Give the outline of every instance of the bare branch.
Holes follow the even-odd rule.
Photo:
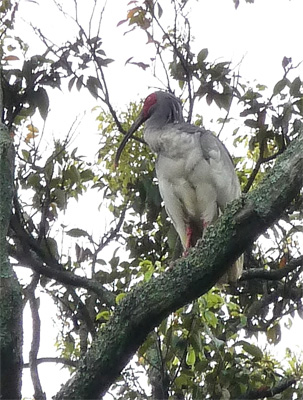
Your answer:
[[[18,239],[17,248],[10,246],[10,256],[18,260],[20,265],[31,269],[40,274],[41,274],[65,284],[84,288],[92,291],[97,294],[100,300],[111,306],[115,305],[115,295],[111,292],[105,289],[99,282],[83,277],[78,276],[65,270],[64,268],[50,252],[47,253],[41,249],[41,247],[38,243],[24,228],[20,220],[20,216],[18,213],[18,203],[15,202],[16,213],[11,218],[11,227],[14,231]]]
[[[250,269],[246,271],[244,271],[240,280],[243,281],[254,279],[275,280],[280,280],[299,267],[303,265],[303,256],[302,256],[292,260],[288,263],[288,265],[283,268],[268,271],[264,269],[258,268]]]
[[[40,345],[40,318],[38,310],[39,308],[39,300],[35,296],[35,290],[39,281],[39,274],[34,274],[31,283],[27,289],[27,293],[31,310],[32,316],[32,340],[31,347],[29,355],[29,365],[31,376],[32,381],[35,393],[34,395],[35,399],[40,400],[46,400],[46,396],[42,389],[37,366],[37,357]]]
[[[103,250],[116,236],[120,230],[125,219],[125,215],[127,210],[127,206],[125,206],[125,208],[121,211],[118,223],[117,223],[116,227],[111,230],[103,237],[101,242],[98,246],[95,253],[94,257],[94,261],[96,260],[98,253],[99,252]]]
[[[41,358],[37,358],[36,361],[37,365],[44,363],[57,363],[64,364],[64,365],[76,368],[78,367],[79,363],[78,361],[75,361],[68,359],[60,357],[43,357]],[[30,367],[30,363],[24,363],[23,366],[23,368],[28,368]]]
[[[262,142],[260,148],[260,155],[252,172],[243,191],[243,193],[247,193],[251,187],[255,179],[257,174],[259,171],[262,164],[266,163],[275,159],[284,151],[281,149],[274,154],[268,157],[263,157],[264,149],[264,142]]]
[[[83,288],[91,291],[97,294],[100,301],[110,306],[115,305],[115,294],[107,290],[98,282],[94,280],[83,277],[78,276],[68,271],[64,270],[62,265],[60,269],[55,269],[51,266],[46,265],[41,261],[36,258],[32,253],[26,254],[18,252],[11,248],[10,251],[10,255],[14,258],[18,260],[21,266],[32,269],[42,275],[46,276],[59,282],[65,284]]]

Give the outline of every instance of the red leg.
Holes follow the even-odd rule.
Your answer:
[[[208,227],[210,223],[206,221],[203,219],[202,218],[203,232],[202,237],[204,237],[206,230]]]
[[[192,246],[192,239],[193,229],[189,226],[187,226],[186,229],[186,248],[183,254],[185,257],[188,253],[188,249]]]

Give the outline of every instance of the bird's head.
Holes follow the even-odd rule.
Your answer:
[[[161,127],[168,123],[183,122],[181,103],[175,96],[169,93],[161,91],[157,91],[149,95],[145,100],[141,111],[137,118],[132,125],[129,130],[125,135],[117,151],[115,161],[115,166],[117,166],[122,152],[126,144],[129,139],[138,129],[145,121],[149,120],[153,122],[155,126]]]

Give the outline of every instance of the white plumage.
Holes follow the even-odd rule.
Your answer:
[[[128,139],[143,122],[145,121],[144,138],[151,150],[157,154],[156,169],[160,192],[167,211],[180,237],[185,251],[191,246],[195,245],[198,238],[202,237],[203,232],[207,226],[215,221],[228,203],[240,196],[241,192],[239,182],[230,155],[222,142],[209,131],[199,127],[184,122],[182,114],[181,104],[177,98],[171,94],[159,91],[152,94],[146,98],[141,113],[123,140],[117,153],[117,161]],[[243,258],[242,256],[230,269],[224,281],[236,281],[242,273]]]

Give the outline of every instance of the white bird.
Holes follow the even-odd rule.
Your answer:
[[[181,102],[173,95],[166,92],[159,91],[151,94],[146,98],[141,112],[123,139],[117,151],[116,160],[116,166],[122,151],[127,141],[138,128],[145,122],[144,138],[151,150],[157,154],[156,167],[156,173],[159,184],[159,189],[167,211],[181,240],[185,252],[201,238],[208,225],[213,223],[224,210],[227,204],[241,195],[240,186],[231,157],[223,143],[209,131],[197,126],[184,122],[182,113]],[[241,276],[243,265],[242,255],[232,266],[225,277],[220,282],[234,282]]]

